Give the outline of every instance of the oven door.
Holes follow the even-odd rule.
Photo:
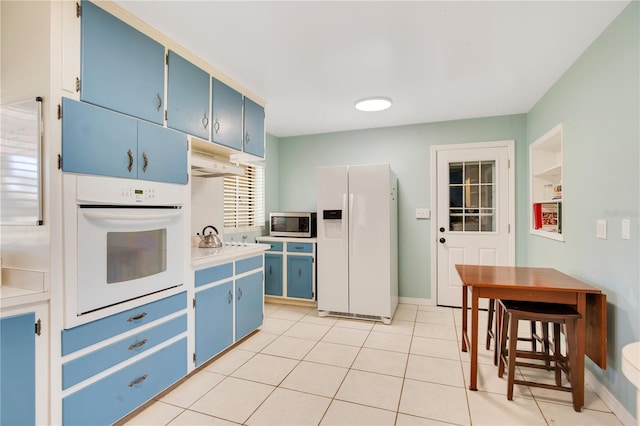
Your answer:
[[[81,315],[96,310],[183,284],[183,211],[179,208],[111,208],[79,207],[77,211],[78,228],[77,261],[77,314]]]

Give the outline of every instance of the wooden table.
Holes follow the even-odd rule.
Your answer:
[[[522,300],[568,304],[574,306],[582,316],[577,325],[577,342],[578,360],[577,365],[571,367],[577,369],[577,381],[571,385],[576,388],[579,405],[584,406],[584,354],[588,356],[602,369],[606,369],[606,297],[600,290],[556,270],[547,268],[464,265],[457,264],[456,268],[463,284],[462,293],[462,351],[466,352],[470,347],[470,390],[477,390],[478,323],[478,312],[479,298]],[[471,340],[467,333],[468,299],[469,292],[471,296]]]

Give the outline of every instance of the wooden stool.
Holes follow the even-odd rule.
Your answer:
[[[497,318],[494,330],[494,315],[496,304],[496,299],[489,299],[488,310],[487,330],[486,335],[486,350],[490,350],[491,339],[495,339],[496,342],[494,346],[494,355],[493,359],[494,365],[498,366],[498,349],[499,343],[498,338],[502,315],[502,311],[499,306],[497,313]],[[543,342],[548,342],[548,323],[542,323],[542,330],[543,336],[538,336],[536,328],[536,321],[531,321],[530,325],[531,329],[531,337],[518,337],[518,341],[531,341],[533,353],[537,350],[536,343],[539,342],[543,345],[543,351],[548,354],[549,353],[548,348]]]
[[[500,355],[498,376],[502,378],[506,362],[508,369],[508,387],[507,398],[512,401],[513,396],[513,385],[517,384],[571,392],[575,412],[579,412],[582,408],[577,405],[576,390],[572,387],[561,386],[561,371],[565,372],[570,383],[574,383],[577,372],[572,367],[577,363],[576,352],[577,347],[576,326],[577,320],[582,316],[570,305],[520,301],[499,300],[503,311],[503,318],[500,342]],[[541,352],[517,350],[517,337],[519,320],[537,321],[554,324],[553,343],[552,354]],[[515,379],[515,365],[536,368],[549,369],[548,364],[553,361],[553,369],[555,373],[555,385],[546,384]],[[565,325],[566,349],[566,357],[561,354],[560,343],[561,339],[560,332],[560,325]],[[519,358],[545,360],[545,365],[518,361]],[[548,339],[545,343],[548,349],[549,345]],[[507,339],[509,344],[507,349]]]

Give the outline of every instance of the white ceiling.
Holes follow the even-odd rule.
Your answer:
[[[279,137],[520,113],[526,113],[630,1],[279,1],[149,1],[115,0],[118,4],[183,46],[266,101],[266,131]],[[366,113],[354,110],[355,100],[371,96],[385,96],[393,99],[393,106],[384,112]]]

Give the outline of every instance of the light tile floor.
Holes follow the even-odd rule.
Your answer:
[[[266,304],[264,324],[260,331],[212,362],[128,421],[127,425],[394,425],[453,424],[468,425],[621,425],[620,421],[591,389],[585,388],[585,406],[579,414],[572,409],[570,393],[515,386],[513,402],[506,399],[506,378],[498,378],[491,351],[479,350],[479,390],[474,392],[467,390],[469,368],[468,355],[460,351],[459,325],[461,317],[459,309],[400,304],[391,325],[357,320],[318,317],[315,309],[273,304]],[[540,369],[533,373],[523,370],[519,374],[540,379]]]

